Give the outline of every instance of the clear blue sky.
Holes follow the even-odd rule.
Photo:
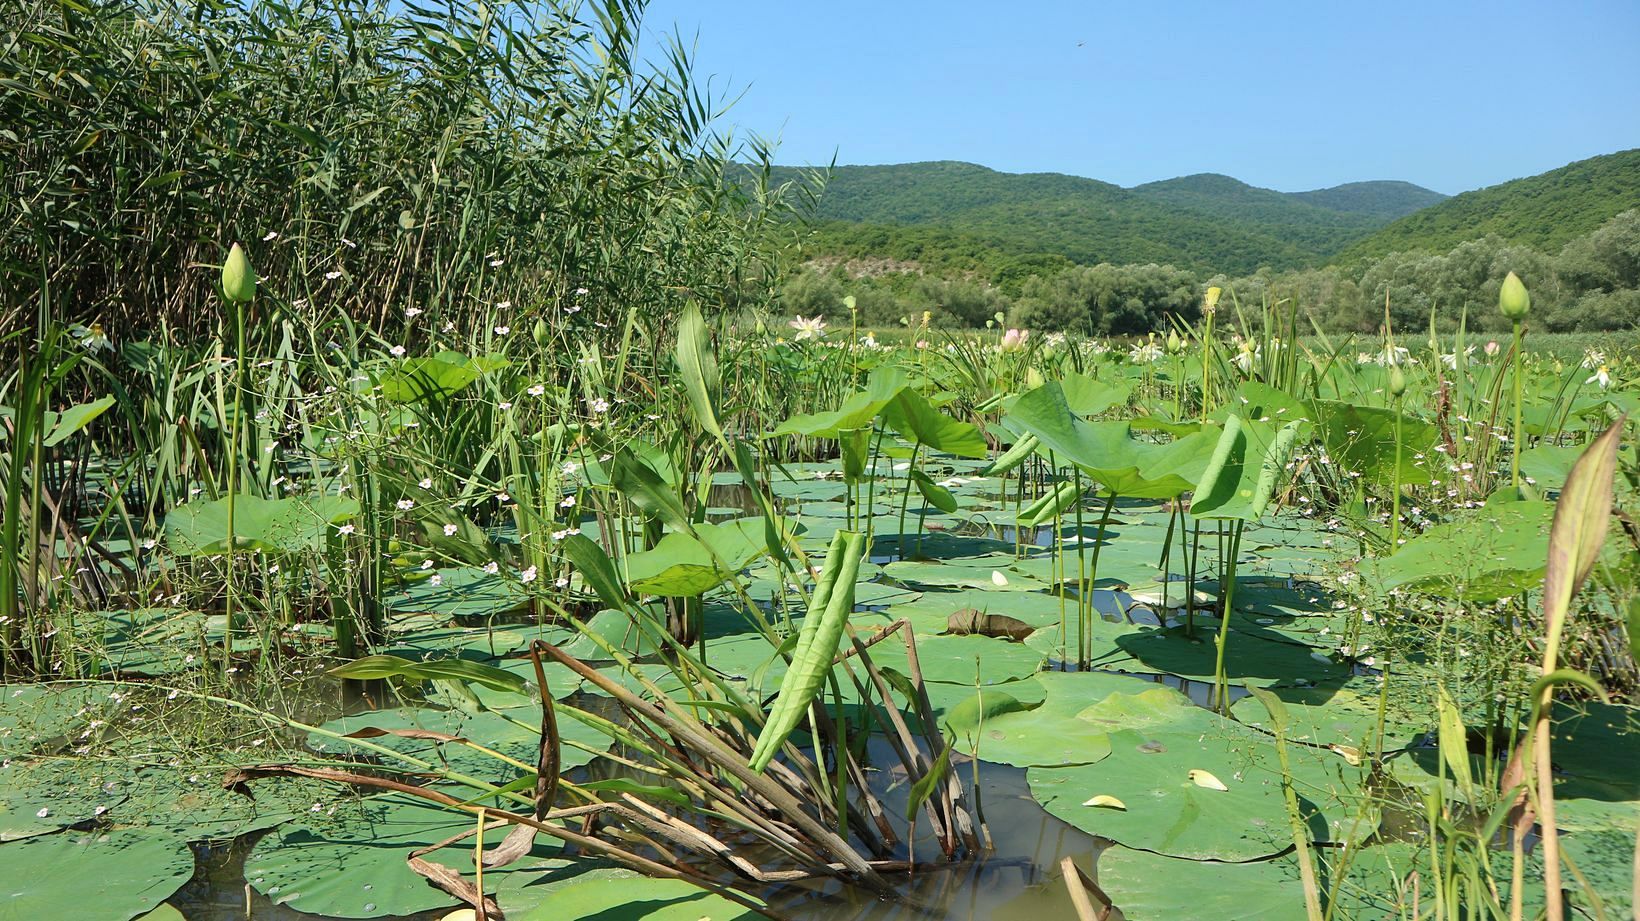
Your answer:
[[[777,161],[786,164],[865,164],[956,158],[1011,172],[1054,170],[1128,185],[1197,172],[1222,172],[1261,186],[1293,191],[1369,179],[1405,179],[1449,194],[1543,171],[1586,157],[1640,145],[1640,0],[1525,2],[1149,2],[986,2],[730,0],[654,0],[645,21],[646,33],[674,29],[697,43],[697,71],[719,87],[745,91],[727,121],[781,141]]]

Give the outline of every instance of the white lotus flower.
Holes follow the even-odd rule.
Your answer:
[[[813,338],[817,339],[824,338],[826,326],[822,316],[818,315],[812,318],[805,318],[799,315],[787,324],[795,331],[794,340],[803,340]]]

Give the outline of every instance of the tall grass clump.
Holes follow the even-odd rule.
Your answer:
[[[667,42],[654,67],[636,56],[643,3],[621,0],[563,6],[528,2],[399,4],[376,0],[306,0],[245,4],[199,0],[111,0],[86,3],[8,0],[0,68],[0,157],[8,165],[0,217],[0,314],[5,326],[98,320],[115,342],[164,327],[183,339],[213,332],[208,303],[224,246],[238,240],[248,249],[270,293],[347,313],[365,327],[398,336],[409,310],[427,328],[478,326],[497,302],[560,319],[573,307],[590,333],[612,328],[630,305],[647,305],[660,318],[689,296],[737,304],[762,282],[766,255],[744,232],[766,218],[767,185],[724,179],[731,157],[763,161],[757,142],[739,147],[715,126],[722,99],[693,81],[686,47]]]

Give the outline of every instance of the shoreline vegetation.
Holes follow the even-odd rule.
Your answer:
[[[1627,918],[1635,909],[1640,747],[1640,344],[1625,332],[1546,332],[1633,293],[1635,211],[1548,255],[1487,239],[1438,256],[1384,257],[1356,281],[1329,267],[1237,279],[1166,267],[1009,263],[1017,295],[971,277],[814,271],[813,225],[827,177],[772,168],[766,145],[721,130],[723,108],[675,40],[640,62],[641,1],[550,4],[16,0],[0,69],[8,196],[0,211],[0,919],[80,914],[119,921],[226,921],[291,912],[324,919],[615,921],[1101,918],[1458,919]]]

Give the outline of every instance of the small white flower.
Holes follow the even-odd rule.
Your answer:
[[[1600,389],[1604,390],[1609,388],[1612,379],[1609,368],[1606,364],[1601,364],[1595,369],[1595,373],[1585,380],[1584,384],[1593,383],[1598,383]]]
[[[520,581],[524,583],[529,583],[535,581],[538,574],[536,566],[532,565],[524,570],[520,573]]]
[[[406,349],[401,345],[394,344],[389,350],[390,354],[394,357],[402,358],[406,353]]]
[[[561,468],[561,472],[567,476],[575,474],[580,468],[580,464],[573,461],[566,461]]]
[[[527,393],[533,397],[539,397],[543,395],[545,391],[544,385],[536,384],[528,388]]]
[[[279,235],[277,231],[271,231],[271,230],[266,233],[262,239],[263,242],[270,242],[276,239]]]
[[[498,404],[498,408],[502,411],[508,411],[513,407],[513,403],[509,401],[503,401]]]
[[[427,570],[433,568],[434,564],[433,560],[429,559],[423,561],[420,565],[421,570]]]
[[[568,495],[563,498],[560,503],[560,507],[565,508],[570,508],[576,505],[576,499],[574,495]]]
[[[327,280],[334,280],[342,276],[343,273],[339,270],[332,270],[334,271],[327,272],[324,277]]]
[[[429,584],[433,586],[438,586],[442,584],[443,578],[442,574],[435,573],[428,580]]]
[[[458,525],[454,524],[445,524],[443,527],[443,532],[445,536],[454,536],[458,531]]]
[[[510,327],[505,325],[497,325],[492,328],[496,336],[504,336],[510,335]]]
[[[483,570],[485,573],[494,575],[499,573],[499,567],[497,563],[492,561],[485,564]]]
[[[355,534],[355,526],[351,524],[344,524],[337,528],[339,535],[348,536]]]
[[[418,483],[419,488],[424,489],[431,489],[433,484],[431,478],[423,478]]]
[[[591,406],[592,411],[596,414],[606,413],[610,408],[610,403],[601,397],[592,401]]]
[[[396,505],[399,510],[407,511],[412,509],[415,506],[413,500],[406,498],[397,501]]]
[[[420,315],[424,311],[420,308],[411,306],[404,310],[404,315],[408,320]]]

